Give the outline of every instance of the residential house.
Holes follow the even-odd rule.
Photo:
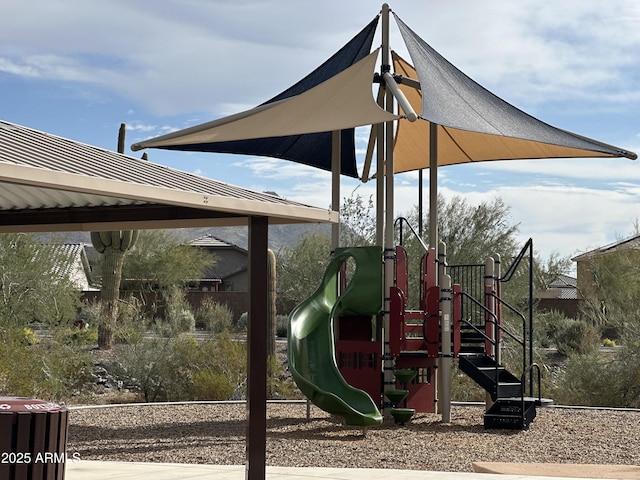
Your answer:
[[[543,311],[557,311],[569,318],[577,318],[578,314],[578,298],[577,279],[568,275],[560,274],[549,284],[545,290],[535,292],[538,308]]]
[[[577,268],[577,276],[578,298],[588,293],[592,293],[595,286],[593,276],[593,260],[601,256],[629,249],[640,249],[640,235],[635,235],[630,237],[586,252],[572,258],[572,261],[576,262]]]
[[[203,277],[198,284],[192,287],[187,297],[193,306],[197,308],[206,297],[210,298],[220,304],[226,305],[233,313],[236,320],[244,313],[248,311],[248,254],[247,250],[222,240],[210,234],[207,234],[187,242],[191,246],[203,249],[214,256],[214,263],[204,272]]]
[[[55,275],[62,277],[67,277],[80,292],[94,292],[100,290],[91,283],[91,269],[86,250],[86,245],[81,243],[70,243],[68,244],[50,245],[53,250],[53,254],[68,260],[68,262],[62,262],[56,266],[56,270]]]
[[[232,244],[226,242],[210,234],[207,234],[187,242],[189,245],[203,249],[212,255],[215,259],[214,264],[207,268],[197,288],[199,291],[233,291],[244,292],[248,291],[248,254],[247,250]]]

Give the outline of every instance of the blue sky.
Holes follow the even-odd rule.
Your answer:
[[[378,13],[382,4],[370,1],[216,0],[112,0],[108,2],[21,0],[3,0],[0,6],[0,91],[1,119],[101,147],[115,149],[119,123],[128,124],[127,144],[238,112],[262,103],[306,75],[342,46]],[[508,102],[550,124],[640,153],[640,6],[636,0],[518,0],[453,0],[448,2],[399,0],[389,2],[391,9],[421,37],[465,73]],[[629,235],[640,214],[640,161],[574,159],[498,162],[440,168],[440,190],[445,196],[462,195],[472,203],[499,197],[511,208],[512,221],[519,223],[522,242],[533,236],[535,248],[544,258],[552,253],[574,255]],[[329,174],[291,163],[261,158],[148,150],[150,160],[256,190],[269,190],[291,199],[322,207],[330,205]],[[397,213],[406,213],[417,201],[417,174],[404,174],[396,178]],[[392,19],[391,47],[409,59]],[[359,183],[344,179],[342,187],[346,196]],[[364,149],[367,131],[359,131],[359,149]],[[359,191],[368,196],[374,185],[365,183]]]

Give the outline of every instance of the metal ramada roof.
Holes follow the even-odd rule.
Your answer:
[[[116,222],[122,228],[164,228],[207,225],[246,225],[248,216],[267,216],[271,223],[330,222],[337,221],[336,214],[331,211],[308,206],[264,193],[256,192],[132,157],[38,131],[0,120],[0,231],[85,230],[111,229]]]

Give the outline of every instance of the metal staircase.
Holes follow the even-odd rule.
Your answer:
[[[484,428],[489,429],[512,429],[519,430],[526,429],[536,416],[536,408],[537,400],[524,395],[525,387],[522,380],[515,376],[493,358],[485,353],[486,336],[475,326],[467,324],[461,330],[461,345],[459,353],[459,368],[485,390],[490,394],[493,403],[484,415]]]
[[[484,275],[474,285],[469,280],[472,276],[479,277],[478,272],[470,275],[465,271],[467,288],[460,293],[463,297],[460,324],[460,345],[458,355],[459,369],[471,378],[489,394],[492,402],[484,416],[484,426],[488,429],[526,429],[536,416],[536,406],[551,401],[540,398],[540,369],[533,361],[531,338],[531,309],[529,313],[529,320],[500,297],[502,281],[508,281],[528,250],[532,255],[532,244],[530,239],[503,277],[500,276],[498,259],[494,270],[488,265],[464,266],[466,271],[471,267],[479,267]],[[519,347],[522,353],[522,375],[520,379],[501,364],[501,345],[505,338]],[[502,320],[502,309],[510,310],[513,316],[520,319],[522,331],[516,335],[504,326]],[[533,373],[537,374],[538,398],[533,397]],[[529,396],[526,395],[527,388],[526,379],[530,380],[528,386]]]
[[[458,358],[459,369],[488,392],[488,408],[484,415],[484,426],[488,429],[527,429],[536,416],[536,406],[554,403],[550,400],[541,398],[541,371],[533,361],[533,244],[530,238],[503,276],[500,271],[500,259],[498,255],[490,256],[484,265],[449,265],[446,261],[446,246],[440,244],[438,249],[427,247],[405,218],[395,220],[399,230],[400,245],[396,249],[394,286],[389,291],[389,351],[401,368],[409,367],[401,363],[410,355],[420,354],[430,361],[438,357]],[[407,310],[408,274],[406,250],[402,246],[404,224],[425,250],[421,261],[419,310]],[[502,285],[512,279],[521,261],[528,256],[528,280],[528,318],[502,298]],[[505,340],[521,352],[522,365],[516,369],[523,374],[519,378],[501,364],[501,351]],[[534,397],[534,373],[537,374],[537,398]],[[451,337],[446,348],[444,339],[449,327]],[[437,280],[446,278],[448,287],[442,287]],[[507,320],[503,325],[503,311],[508,311]],[[525,278],[521,269],[517,277]],[[449,317],[454,321],[447,324]]]

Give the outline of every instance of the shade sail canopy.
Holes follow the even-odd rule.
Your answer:
[[[394,54],[394,71],[417,81],[418,89],[402,84],[401,88],[414,110],[422,112],[417,122],[409,122],[378,107],[371,94],[371,83],[376,52],[370,53],[377,17],[347,44],[316,70],[295,85],[258,107],[235,115],[141,142],[131,146],[135,150],[150,147],[179,150],[245,154],[281,158],[331,171],[331,131],[341,130],[341,174],[357,177],[355,150],[354,127],[375,124],[398,119],[394,147],[394,169],[396,173],[428,168],[429,132],[431,123],[438,125],[438,166],[481,161],[550,158],[620,157],[637,158],[635,153],[554,127],[535,118],[504,101],[465,75],[427,44],[394,14],[397,23],[414,65]]]
[[[381,109],[374,101],[371,91],[371,87],[378,51],[376,50],[363,59],[317,86],[296,96],[263,105],[247,111],[142,142],[133,146],[134,150],[151,147],[213,144],[219,142],[287,136],[348,129],[368,124],[396,120],[398,116]]]
[[[143,229],[225,225],[247,225],[249,216],[266,216],[271,223],[337,222],[337,214],[328,210],[311,207],[275,196],[252,191],[114,152],[87,145],[0,120],[0,232],[41,231],[89,231],[138,228]]]
[[[372,99],[371,86],[374,71],[375,55],[370,53],[374,34],[378,21],[377,17],[348,43],[327,61],[306,77],[285,91],[256,108],[242,113],[138,143],[131,147],[135,150],[150,147],[179,150],[242,154],[273,157],[290,160],[331,171],[331,131],[341,130],[341,174],[357,177],[354,131],[354,127],[397,118],[379,108]]]
[[[429,137],[430,121],[438,125],[438,165],[448,165],[479,161],[525,159],[581,157],[625,157],[633,159],[637,157],[635,153],[569,132],[549,125],[525,113],[496,96],[472,80],[445,59],[420,38],[396,16],[396,20],[415,67],[396,54],[393,55],[394,70],[403,76],[419,80],[420,90],[404,85],[400,86],[414,109],[421,112],[421,119],[414,123],[399,122],[395,141],[394,158],[394,172],[400,172],[428,168]]]

